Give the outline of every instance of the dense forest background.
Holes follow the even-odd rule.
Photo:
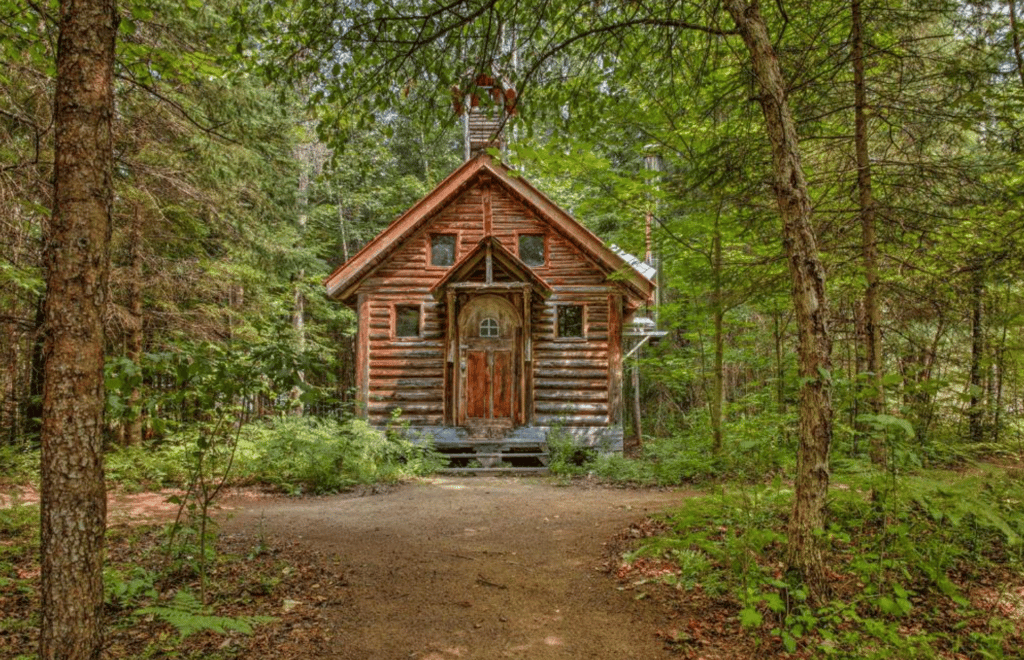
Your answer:
[[[260,409],[307,405],[309,414],[351,415],[351,312],[326,300],[319,282],[461,162],[461,132],[449,91],[477,61],[435,57],[419,76],[382,83],[368,96],[369,74],[345,77],[356,58],[335,46],[338,61],[328,65],[311,45],[290,42],[309,5],[123,4],[116,75],[116,186],[109,304],[106,311],[109,443],[136,444],[161,435],[149,394],[172,385],[157,374],[161,354],[194,355],[216,344],[242,354],[269,352],[297,366],[303,394],[255,402]],[[1014,3],[864,3],[856,45],[847,5],[806,1],[769,14],[799,133],[820,253],[827,275],[836,414],[836,446],[842,455],[862,455],[877,431],[912,430],[915,461],[939,460],[1021,442],[1021,130],[1024,77]],[[770,153],[743,58],[726,38],[697,31],[635,28],[617,43],[581,41],[523,71],[544,37],[494,25],[498,70],[522,90],[505,158],[604,239],[643,255],[647,213],[661,283],[659,322],[672,334],[641,360],[644,434],[741,454],[788,442],[797,388],[794,321],[770,178]],[[39,431],[44,226],[51,200],[54,22],[42,7],[15,3],[4,14],[2,263],[0,413],[6,445],[32,445]]]
[[[45,526],[47,502],[64,492],[47,484],[67,450],[89,449],[57,428],[70,419],[88,439],[95,430],[51,389],[69,362],[52,348],[63,338],[82,339],[91,331],[64,324],[53,286],[64,244],[61,175],[69,150],[61,132],[76,105],[60,105],[62,82],[76,77],[57,45],[93,9],[117,13],[113,84],[111,212],[97,224],[111,235],[92,261],[100,287],[104,386],[84,388],[102,394],[102,439],[109,473],[140,474],[143,456],[178,451],[203,518],[233,462],[242,430],[259,438],[260,420],[286,418],[338,425],[352,418],[353,313],[325,298],[322,280],[462,162],[461,128],[453,103],[479,73],[498,76],[519,92],[503,158],[603,239],[655,261],[660,289],[654,314],[669,336],[629,365],[641,374],[628,399],[643,402],[627,421],[638,461],[602,458],[590,469],[637,481],[675,482],[704,478],[793,479],[795,498],[788,524],[786,565],[806,579],[810,603],[824,603],[829,579],[823,550],[830,468],[886,476],[1024,453],[1022,250],[1024,171],[1024,34],[1016,0],[836,0],[609,3],[514,0],[395,1],[383,3],[161,0],[44,4],[0,0],[0,457],[7,465],[35,465],[42,446],[43,559],[60,535]],[[299,425],[271,438],[287,456]],[[335,471],[313,448],[310,459],[323,474]],[[52,509],[73,513],[73,497]],[[1021,537],[1001,522],[1008,543]],[[83,237],[70,251],[96,247]]]

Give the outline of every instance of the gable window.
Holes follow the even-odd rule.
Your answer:
[[[455,261],[456,245],[456,234],[433,234],[430,238],[430,266],[447,267],[453,265]]]
[[[584,338],[584,307],[580,305],[561,305],[557,307],[556,319],[557,329],[557,337],[562,338]]]
[[[394,336],[400,338],[415,338],[421,336],[421,312],[419,306],[403,305],[399,305],[395,307],[395,329]]]
[[[481,321],[479,336],[483,338],[494,338],[499,336],[499,326],[497,320],[493,318],[486,318]]]
[[[520,260],[527,265],[532,267],[545,265],[546,261],[545,237],[540,234],[521,234],[519,237],[518,251]]]

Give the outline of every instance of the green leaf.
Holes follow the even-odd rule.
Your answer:
[[[742,626],[746,628],[752,628],[759,627],[763,622],[763,616],[759,611],[750,607],[748,607],[741,610],[739,614],[739,619]]]

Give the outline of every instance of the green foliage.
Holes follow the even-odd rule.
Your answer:
[[[180,436],[172,436],[163,440],[146,442],[142,445],[116,447],[105,454],[105,475],[108,481],[115,483],[128,492],[172,486],[180,486],[186,482],[188,473],[185,455],[186,447]]]
[[[700,411],[689,418],[690,427],[667,437],[646,438],[638,458],[630,458],[614,453],[603,453],[575,446],[569,438],[560,438],[556,432],[549,438],[550,468],[554,474],[573,475],[592,475],[604,480],[649,485],[674,485],[712,480],[735,479],[752,482],[763,482],[767,477],[785,472],[791,465],[795,449],[795,435],[790,432],[793,416],[768,413],[757,415],[738,415],[727,423],[728,439],[722,452],[716,456],[713,450],[705,412]]]
[[[720,491],[689,501],[665,518],[669,533],[640,541],[624,558],[625,562],[653,556],[676,564],[677,571],[658,580],[734,599],[738,621],[754,635],[767,634],[778,640],[778,651],[839,658],[917,658],[959,653],[969,657],[1012,657],[1015,634],[1013,626],[986,601],[979,602],[971,591],[998,574],[1015,586],[1024,572],[1024,486],[1016,476],[998,468],[978,466],[965,473],[935,472],[907,475],[893,482],[892,476],[862,469],[835,475],[841,486],[832,489],[827,537],[830,569],[834,572],[831,600],[810,604],[805,586],[785,571],[785,522],[792,494],[778,479],[770,485]]]
[[[30,589],[28,581],[21,579],[15,569],[15,564],[25,556],[38,554],[39,536],[40,510],[38,505],[21,504],[16,501],[8,507],[0,507],[0,539],[4,540],[0,545],[0,587],[25,582],[24,589]]]
[[[395,434],[386,434],[371,428],[362,419],[340,422],[335,420],[285,416],[245,427],[241,438],[238,471],[238,479],[272,484],[292,494],[337,492],[356,485],[393,481],[434,472],[443,465],[443,460],[428,446],[416,445]]]
[[[20,444],[0,444],[0,465],[4,466],[3,471],[0,475],[0,483],[26,484],[38,481],[39,459],[39,453],[36,447]]]
[[[183,639],[193,634],[207,631],[219,634],[227,634],[234,631],[243,634],[252,634],[254,626],[273,621],[274,617],[262,616],[250,616],[228,617],[209,614],[200,601],[191,592],[180,588],[175,594],[172,600],[165,605],[157,605],[136,609],[136,615],[152,616],[173,626],[179,634],[179,639]]]
[[[104,581],[104,601],[109,606],[125,609],[137,606],[140,600],[146,599],[155,600],[159,595],[156,585],[158,574],[142,566],[136,566],[123,570],[117,567],[105,566],[103,575]]]

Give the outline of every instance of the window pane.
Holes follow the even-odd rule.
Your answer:
[[[493,318],[485,318],[481,323],[479,337],[499,337],[499,329],[498,322]]]
[[[395,337],[416,337],[420,336],[420,311],[419,307],[407,306],[401,306],[396,308],[396,320]]]
[[[543,235],[519,235],[519,258],[526,264],[530,266],[543,266],[545,263],[545,244]]]
[[[583,337],[583,307],[575,305],[566,305],[557,307],[557,311],[558,337]]]
[[[432,266],[451,266],[455,260],[455,252],[456,236],[451,234],[438,234],[431,236],[431,255],[430,257]]]

